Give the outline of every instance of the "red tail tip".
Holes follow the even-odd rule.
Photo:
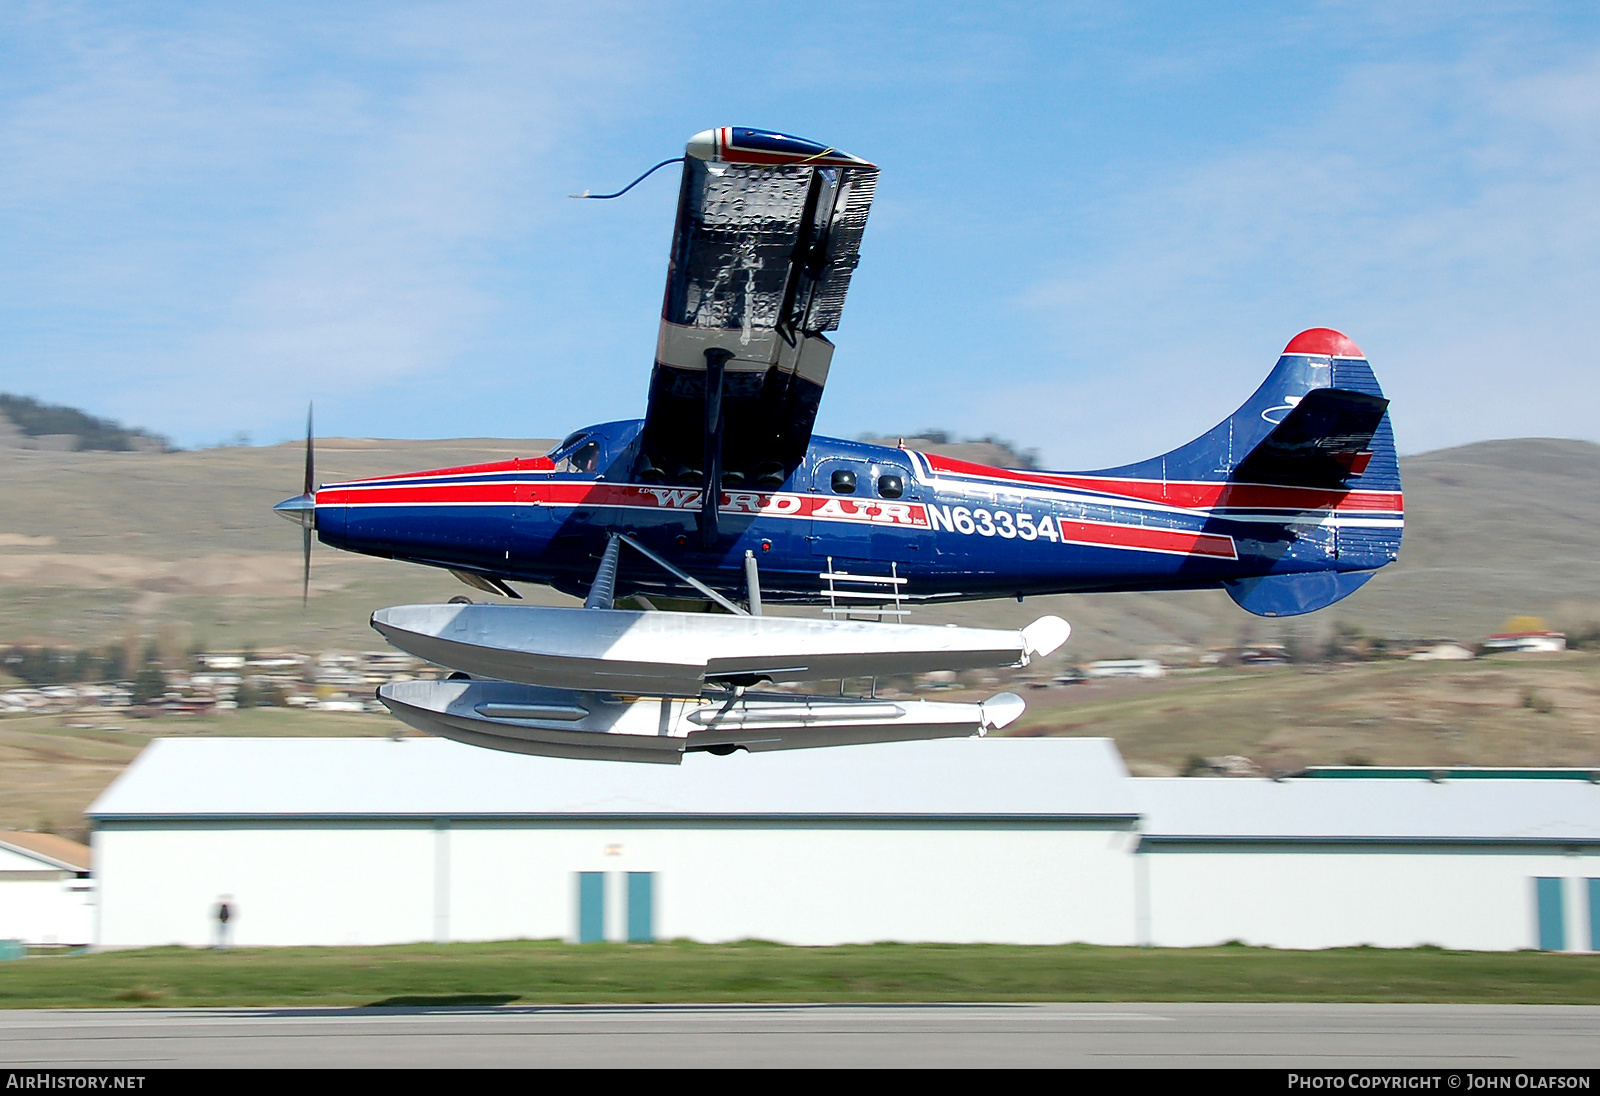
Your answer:
[[[1294,337],[1285,348],[1284,354],[1297,354],[1354,358],[1365,358],[1364,354],[1354,342],[1342,333],[1328,328],[1313,328],[1302,332]]]

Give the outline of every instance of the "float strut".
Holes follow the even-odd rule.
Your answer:
[[[627,534],[619,534],[617,539],[626,544],[669,573],[734,615],[751,615],[742,608],[708,586],[649,549]]]
[[[614,609],[614,594],[620,554],[620,537],[613,533],[609,538],[594,579],[585,602],[585,609]]]
[[[747,597],[750,616],[762,616],[762,606],[758,567],[756,559],[752,550],[746,550],[744,560],[744,568],[747,587]]]

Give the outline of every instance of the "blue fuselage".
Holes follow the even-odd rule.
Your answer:
[[[731,596],[743,595],[746,551],[755,554],[765,599],[816,603],[829,600],[828,572],[896,578],[907,601],[954,600],[1082,591],[1202,588],[1249,576],[1373,570],[1394,559],[1404,518],[1399,491],[1325,489],[1101,473],[1051,473],[993,468],[898,448],[814,437],[803,460],[780,486],[746,488],[725,482],[712,550],[701,547],[701,488],[627,481],[636,461],[641,421],[623,421],[582,430],[545,457],[328,485],[316,492],[316,526],[320,540],[335,548],[584,593],[611,533],[627,533],[686,572]],[[693,596],[673,579],[641,559],[625,557],[617,593]]]

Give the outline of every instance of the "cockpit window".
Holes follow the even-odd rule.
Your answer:
[[[559,472],[593,473],[598,471],[600,460],[600,443],[585,431],[570,436],[548,454],[554,459],[554,471]]]
[[[593,473],[598,471],[600,460],[600,443],[590,431],[580,431],[569,436],[546,454],[553,460],[555,472]]]
[[[582,473],[593,473],[598,469],[599,461],[599,442],[589,441],[574,450],[570,458],[571,470]]]
[[[588,436],[587,431],[578,431],[568,436],[547,452],[546,456],[554,458],[571,448]]]

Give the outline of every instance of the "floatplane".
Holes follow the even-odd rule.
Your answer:
[[[911,607],[964,600],[1079,592],[1222,588],[1244,610],[1269,617],[1308,613],[1346,597],[1397,556],[1405,515],[1387,403],[1364,353],[1344,334],[1321,327],[1296,334],[1257,391],[1231,416],[1193,442],[1136,464],[1079,473],[997,468],[910,449],[815,436],[813,426],[832,363],[836,330],[872,203],[879,168],[827,145],[768,131],[727,126],[693,136],[681,158],[683,178],[645,418],[580,428],[544,455],[316,486],[309,422],[303,492],[275,509],[301,525],[308,583],[312,537],[337,549],[442,568],[498,601],[384,607],[370,622],[393,646],[452,671],[447,680],[387,683],[378,695],[397,717],[424,731],[491,748],[546,755],[677,763],[689,751],[721,753],[982,734],[1015,720],[1025,704],[1008,692],[975,704],[794,693],[776,685],[1027,665],[1068,641],[1069,624],[1047,615],[1017,631],[907,623]],[[582,608],[522,605],[514,584],[543,584],[584,599]],[[768,614],[770,605],[820,606],[819,617]]]

